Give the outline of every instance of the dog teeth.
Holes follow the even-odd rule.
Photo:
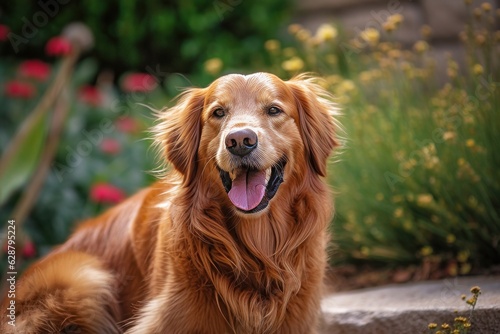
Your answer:
[[[266,168],[266,175],[265,180],[266,178],[266,185],[269,181],[271,176],[272,170],[272,168],[268,168],[267,170]]]

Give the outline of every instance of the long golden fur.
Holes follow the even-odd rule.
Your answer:
[[[158,182],[101,215],[81,224],[67,242],[34,265],[23,275],[17,287],[16,304],[16,327],[9,326],[2,315],[0,330],[4,333],[311,333],[316,331],[326,258],[327,228],[332,212],[332,200],[325,179],[327,159],[336,145],[334,107],[325,91],[309,77],[299,76],[287,82],[265,72],[250,75],[228,75],[220,78],[206,88],[193,88],[182,94],[176,106],[159,112],[159,123],[154,128],[155,142],[162,156],[173,168],[162,176]],[[1,310],[6,310],[9,301],[6,297]]]

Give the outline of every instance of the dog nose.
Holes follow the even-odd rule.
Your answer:
[[[233,154],[242,157],[248,154],[257,147],[258,139],[257,134],[250,129],[246,128],[232,131],[226,136],[225,140],[226,148]]]

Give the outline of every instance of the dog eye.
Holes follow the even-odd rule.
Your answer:
[[[268,110],[268,114],[271,115],[277,115],[281,113],[283,111],[277,107],[270,107]]]
[[[225,111],[221,108],[217,108],[219,109],[216,109],[213,113],[214,116],[218,118],[221,118],[225,116]]]

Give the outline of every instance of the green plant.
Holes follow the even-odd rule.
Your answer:
[[[8,108],[2,111],[2,122],[0,127],[6,134],[1,141],[0,179],[3,185],[0,198],[0,218],[3,223],[14,218],[16,230],[17,263],[22,270],[21,259],[45,254],[55,245],[63,242],[73,229],[75,222],[96,215],[111,205],[121,201],[125,196],[152,182],[154,178],[148,172],[152,170],[154,157],[149,148],[149,142],[144,140],[145,132],[151,122],[150,110],[137,105],[148,97],[150,102],[164,100],[158,90],[156,79],[146,74],[134,74],[125,78],[122,92],[87,85],[89,78],[93,76],[97,67],[94,60],[86,59],[79,63],[73,72],[73,64],[78,55],[72,54],[54,65],[38,61],[25,61],[18,64],[0,64],[0,69],[8,79],[0,83],[2,90],[0,102]],[[7,265],[5,260],[0,266]]]
[[[447,323],[442,323],[440,326],[436,323],[429,323],[428,328],[430,333],[437,334],[466,334],[471,332],[472,326],[473,313],[479,297],[481,290],[479,286],[475,286],[470,289],[472,295],[469,299],[464,295],[462,295],[462,300],[466,301],[466,303],[469,307],[469,314],[468,318],[463,316],[459,316],[455,317],[453,322],[451,325]]]
[[[346,140],[337,163],[331,165],[329,176],[336,192],[336,216],[332,226],[333,238],[336,248],[333,263],[354,262],[389,265],[431,262],[444,265],[447,275],[466,274],[474,267],[486,267],[500,262],[500,152],[495,148],[500,139],[500,93],[499,32],[492,30],[493,13],[480,9],[482,20],[473,19],[461,36],[469,53],[465,71],[450,57],[445,65],[448,79],[444,85],[437,84],[438,66],[429,54],[430,45],[426,40],[431,32],[428,27],[423,27],[423,39],[415,44],[413,50],[405,50],[391,39],[391,34],[405,19],[400,15],[391,16],[380,31],[370,28],[349,39],[337,26],[324,25],[314,34],[297,25],[290,26],[289,30],[297,42],[295,46],[284,47],[276,40],[267,42],[265,46],[274,60],[273,70],[287,77],[302,71],[317,71],[325,78],[324,86],[332,91],[342,108],[341,122],[344,126]]]

